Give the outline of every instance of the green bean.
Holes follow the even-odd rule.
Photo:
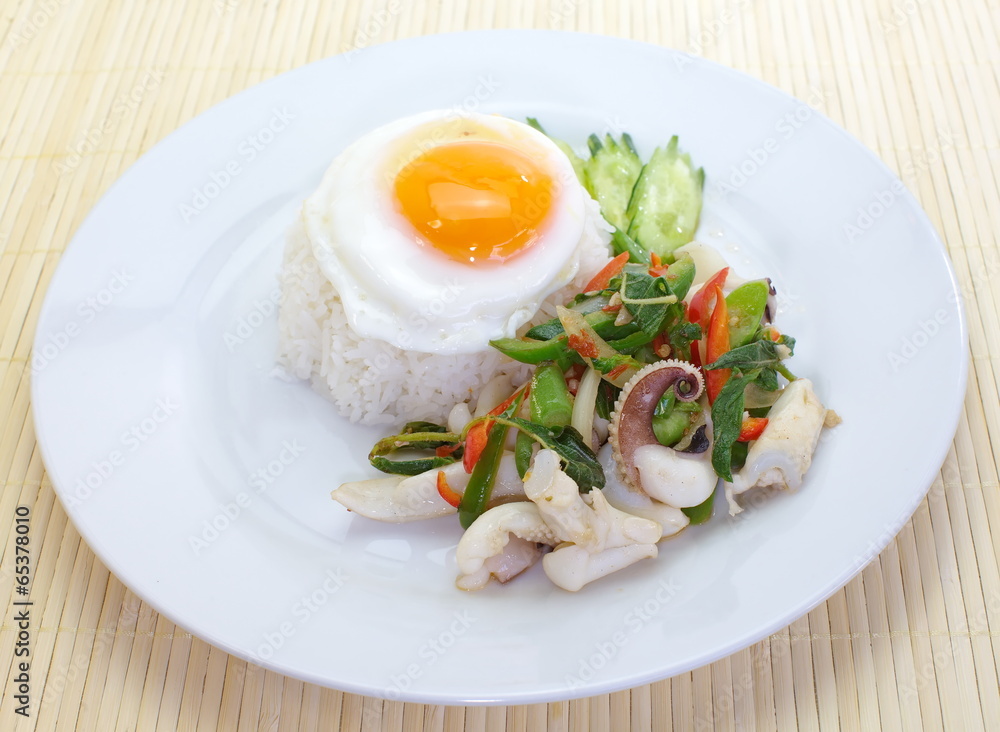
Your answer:
[[[567,426],[571,422],[573,407],[572,396],[568,390],[562,368],[553,363],[543,363],[537,367],[533,376],[529,399],[531,421],[550,427]]]

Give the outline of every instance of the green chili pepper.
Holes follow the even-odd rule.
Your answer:
[[[658,441],[663,445],[669,447],[677,443],[683,436],[691,424],[691,414],[678,410],[674,410],[668,416],[653,416],[652,421],[652,429]]]
[[[639,327],[631,323],[620,326],[616,326],[617,313],[600,310],[585,313],[585,319],[603,339],[620,338],[635,332]],[[529,338],[545,340],[555,338],[565,332],[562,323],[557,317],[530,329],[525,335]]]
[[[528,471],[533,453],[534,441],[530,436],[522,432],[519,432],[515,442],[515,466],[519,476],[523,482]]]
[[[714,500],[714,491],[703,503],[693,507],[681,508],[682,512],[688,517],[692,525],[696,525],[704,523],[712,516]]]
[[[567,369],[574,357],[568,348],[566,335],[563,334],[545,341],[510,338],[497,339],[490,342],[491,345],[505,355],[519,362],[531,364],[536,364],[546,361],[554,361],[566,364]]]
[[[537,367],[533,376],[529,399],[530,409],[530,421],[549,427],[567,426],[572,421],[573,399],[568,389],[562,369],[554,363],[544,363]]]
[[[678,300],[683,300],[688,292],[693,282],[695,275],[695,264],[690,254],[682,253],[673,264],[669,265],[665,276],[670,287],[672,293],[677,296]]]
[[[495,424],[490,430],[486,445],[481,456],[474,466],[458,509],[461,526],[466,529],[484,512],[496,480],[509,428],[507,425]]]
[[[766,280],[756,280],[742,284],[725,297],[729,321],[730,342],[732,350],[750,342],[759,328],[767,304],[770,288]]]

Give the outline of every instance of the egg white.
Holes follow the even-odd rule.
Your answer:
[[[547,136],[522,123],[494,115],[472,114],[459,116],[454,110],[437,110],[399,119],[369,132],[345,149],[331,164],[317,190],[303,203],[302,222],[322,271],[337,290],[352,329],[359,335],[382,340],[403,349],[433,353],[471,353],[486,349],[491,339],[514,336],[518,328],[532,318],[544,299],[573,280],[579,268],[578,250],[587,214],[587,194],[577,180],[569,160]],[[420,236],[395,207],[394,182],[398,173],[420,154],[434,146],[458,140],[503,142],[516,147],[545,169],[554,182],[553,201],[540,230],[540,239],[533,246],[502,263],[463,264],[420,242]]]

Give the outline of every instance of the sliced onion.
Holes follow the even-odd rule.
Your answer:
[[[594,367],[589,367],[582,376],[579,384],[574,402],[571,420],[571,426],[578,431],[583,438],[589,442],[592,441],[592,437],[597,397],[602,376]]]

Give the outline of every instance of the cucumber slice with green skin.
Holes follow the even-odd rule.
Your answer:
[[[678,150],[678,137],[674,136],[666,148],[657,148],[643,169],[635,185],[626,213],[629,220],[628,235],[646,249],[669,261],[674,250],[692,240],[700,217],[704,176],[703,169],[694,170],[689,156]]]
[[[536,118],[528,117],[525,122],[530,126],[549,137],[567,157],[571,163],[577,177],[581,184],[585,184],[586,176],[584,167],[585,163],[566,142],[548,135]]]
[[[591,135],[587,142],[592,156],[584,164],[585,177],[584,184],[590,194],[599,202],[603,216],[611,224],[622,231],[627,230],[629,222],[626,212],[635,184],[643,167],[629,135],[623,134],[619,143],[607,134],[602,142],[596,135]]]

